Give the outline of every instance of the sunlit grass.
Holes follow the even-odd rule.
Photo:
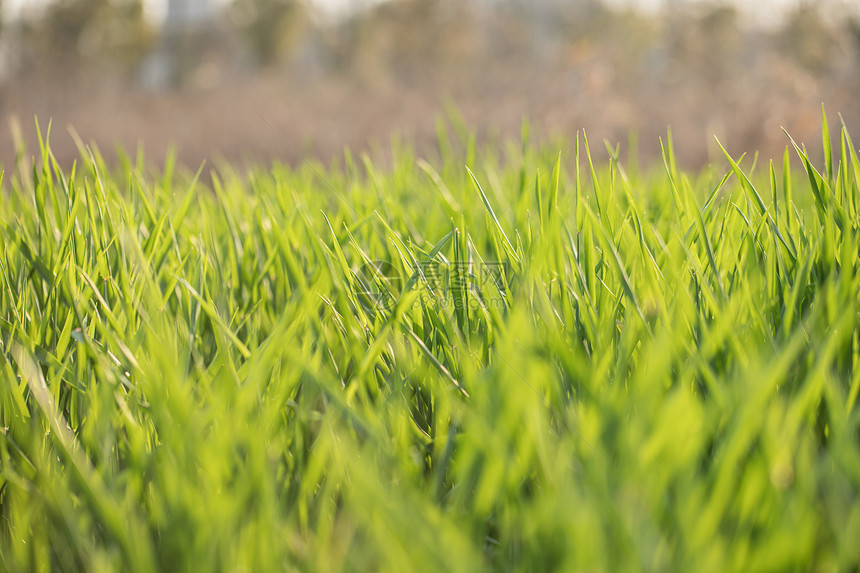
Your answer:
[[[825,121],[824,165],[815,166],[801,145],[772,162],[734,157],[700,175],[677,168],[671,138],[664,140],[664,165],[627,171],[614,148],[601,155],[581,134],[566,150],[531,143],[485,148],[441,134],[439,158],[422,162],[399,148],[387,168],[346,156],[343,167],[272,167],[241,175],[224,165],[199,181],[168,166],[154,177],[133,157],[110,169],[94,152],[63,172],[44,143],[37,161],[5,172],[0,207],[0,464],[0,561],[8,571],[274,571],[676,570],[680,571],[851,570],[860,566],[860,313],[859,158],[844,126],[832,141]]]

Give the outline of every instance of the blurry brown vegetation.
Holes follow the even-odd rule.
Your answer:
[[[0,27],[0,163],[10,166],[16,151],[8,120],[17,118],[33,150],[33,117],[54,122],[52,143],[59,160],[69,162],[78,154],[65,128],[70,125],[109,156],[116,143],[132,151],[142,142],[150,159],[159,160],[173,142],[180,151],[180,160],[192,166],[207,158],[299,161],[308,155],[330,161],[347,146],[357,150],[383,148],[394,132],[424,153],[434,153],[437,120],[452,108],[483,138],[516,136],[525,117],[539,135],[567,137],[586,127],[591,138],[627,143],[629,133],[638,133],[642,159],[655,159],[658,138],[671,125],[682,163],[700,167],[713,156],[715,134],[734,152],[760,151],[771,156],[780,153],[786,142],[781,125],[801,141],[815,141],[822,102],[831,114],[841,113],[850,127],[860,128],[860,20],[804,4],[787,15],[781,27],[753,26],[732,6],[673,4],[656,17],[629,10],[614,10],[594,0],[574,2],[402,0],[380,4],[339,20],[324,19],[302,0],[237,0],[204,21],[160,29],[145,19],[140,0],[58,0],[44,11]]]

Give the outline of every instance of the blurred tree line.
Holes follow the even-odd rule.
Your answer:
[[[5,71],[61,73],[85,67],[111,70],[135,79],[150,77],[153,84],[181,85],[194,78],[202,65],[240,73],[259,68],[356,74],[370,81],[411,81],[459,72],[465,77],[484,70],[490,61],[504,66],[539,63],[552,58],[574,64],[600,58],[614,76],[634,82],[641,74],[678,73],[694,67],[707,81],[718,82],[738,67],[748,65],[763,53],[776,53],[812,75],[832,73],[851,56],[854,63],[860,56],[860,21],[855,17],[829,18],[810,3],[802,3],[789,14],[780,30],[751,30],[735,6],[718,4],[696,5],[670,1],[659,18],[626,9],[611,8],[597,0],[562,1],[558,0],[402,0],[367,4],[367,8],[337,20],[321,18],[318,8],[306,0],[234,0],[198,21],[186,21],[178,26],[161,25],[148,19],[143,0],[53,0],[40,10],[31,10],[13,22],[0,23],[0,38],[7,52]],[[166,0],[173,5],[190,0]]]
[[[91,61],[126,69],[137,64],[151,47],[155,37],[155,28],[144,16],[142,0],[55,0],[41,10],[24,14],[15,24],[14,34],[18,52],[22,58],[21,66],[36,65],[36,59],[40,65],[61,69],[67,66],[87,61]]]

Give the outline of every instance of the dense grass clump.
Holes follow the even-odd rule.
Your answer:
[[[768,164],[728,159],[725,172],[685,173],[676,168],[670,137],[659,170],[625,169],[613,148],[601,168],[583,136],[565,151],[531,144],[485,148],[440,137],[440,160],[426,163],[398,148],[388,168],[347,158],[343,167],[275,167],[241,176],[224,166],[201,183],[167,168],[155,179],[135,159],[110,170],[94,152],[64,173],[45,145],[33,167],[6,174],[0,206],[0,561],[6,571],[303,571],[652,570],[705,571],[856,570],[860,565],[860,271],[860,161],[844,127],[833,150],[825,119],[824,165],[814,166],[803,146]]]

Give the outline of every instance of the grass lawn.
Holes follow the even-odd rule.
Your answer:
[[[569,146],[520,142],[478,147],[467,134],[440,135],[438,156],[428,162],[399,147],[385,167],[347,154],[340,165],[271,166],[244,174],[224,164],[197,179],[170,164],[154,175],[137,156],[110,167],[88,150],[72,169],[60,169],[45,138],[36,161],[6,168],[0,196],[0,568],[10,571],[714,571],[848,571],[860,568],[860,160],[844,125],[831,132],[824,118],[823,161],[814,162],[794,143],[776,160],[731,155],[703,173],[686,173],[676,166],[671,137],[662,140],[664,162],[643,170],[579,135]]]

